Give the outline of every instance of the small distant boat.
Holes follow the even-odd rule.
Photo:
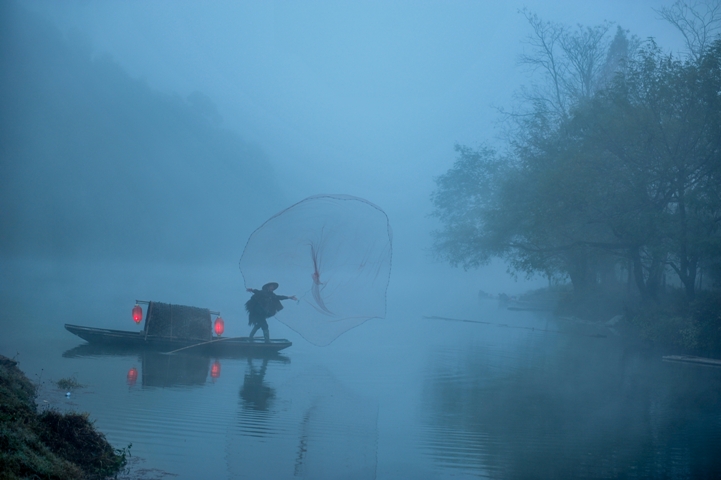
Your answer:
[[[524,301],[508,301],[506,304],[508,310],[521,311],[549,311],[553,310],[552,305],[545,304],[539,303],[535,303]]]
[[[701,365],[721,367],[721,360],[709,358],[693,356],[683,355],[671,355],[667,356],[663,356],[662,359],[666,361],[680,362],[697,364]]]
[[[292,342],[286,339],[270,339],[267,343],[262,339],[251,339],[247,337],[223,337],[224,322],[219,313],[202,308],[147,301],[137,301],[133,310],[133,320],[139,324],[143,316],[141,304],[146,304],[145,324],[142,331],[137,332],[97,328],[69,324],[65,324],[65,329],[94,345],[117,346],[153,349],[168,353],[187,351],[195,353],[228,354],[244,352],[265,353],[274,353],[291,346]],[[215,321],[211,323],[211,315],[216,315]]]

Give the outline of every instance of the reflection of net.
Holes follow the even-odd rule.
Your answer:
[[[346,386],[322,366],[314,365],[292,370],[281,369],[270,363],[268,370],[270,376],[276,380],[268,387],[273,393],[273,400],[266,409],[258,409],[248,405],[242,389],[238,422],[229,425],[226,446],[228,477],[242,479],[349,479],[367,480],[376,479],[378,443],[378,404],[376,399],[363,396]],[[279,377],[286,381],[277,382]]]
[[[360,198],[343,195],[318,195],[306,199],[273,216],[250,236],[240,261],[240,266],[246,287],[257,288],[270,281],[280,283],[277,294],[299,296],[298,305],[286,303],[286,308],[276,317],[312,343],[325,346],[343,333],[371,318],[384,318],[386,308],[385,298],[390,275],[392,242],[391,229],[385,212],[374,204]]]

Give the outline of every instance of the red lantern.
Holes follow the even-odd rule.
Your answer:
[[[128,385],[132,386],[135,385],[136,381],[137,381],[138,373],[137,369],[134,367],[128,371],[127,377],[127,381]]]
[[[214,326],[214,331],[217,336],[221,336],[224,332],[224,320],[219,316],[215,319]]]
[[[211,368],[210,374],[211,378],[215,379],[219,378],[221,371],[221,366],[220,362],[216,360],[212,365]]]
[[[140,323],[142,319],[142,313],[143,315],[142,308],[137,304],[133,307],[132,311],[132,315],[133,319],[136,324]]]

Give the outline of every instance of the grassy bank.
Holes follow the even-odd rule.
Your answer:
[[[568,285],[562,285],[549,289],[541,289],[529,292],[521,296],[521,300],[530,304],[553,305],[552,309],[557,315],[573,317],[602,323],[620,315],[623,318],[616,328],[625,328],[626,334],[635,336],[646,343],[663,349],[675,354],[689,354],[721,358],[721,291],[709,290],[700,291],[692,302],[687,301],[683,291],[677,289],[667,288],[657,301],[642,302],[639,298],[626,295],[622,290],[597,290],[579,294]]]
[[[102,479],[115,476],[126,464],[126,450],[116,450],[108,443],[103,434],[95,429],[87,414],[75,413],[62,413],[52,410],[38,412],[35,403],[36,388],[17,367],[15,362],[0,355],[0,479],[46,478],[51,479]]]

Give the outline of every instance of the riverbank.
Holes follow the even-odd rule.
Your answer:
[[[50,408],[39,412],[35,403],[36,388],[17,366],[16,362],[0,354],[0,475],[3,479],[50,478],[61,480],[100,479],[114,476],[126,465],[127,449],[114,449],[107,441],[104,435],[95,429],[87,414],[71,412],[61,413]]]
[[[528,292],[519,297],[519,302],[525,305],[543,305],[545,310],[551,311],[560,317],[575,318],[585,321],[612,326],[616,331],[623,330],[626,335],[632,336],[644,343],[677,354],[707,356],[717,358],[721,358],[721,292],[713,290],[700,291],[692,302],[686,301],[684,292],[668,288],[656,302],[642,302],[637,298],[630,297],[622,291],[593,291],[582,295],[575,293],[568,284],[549,289],[545,288]]]

